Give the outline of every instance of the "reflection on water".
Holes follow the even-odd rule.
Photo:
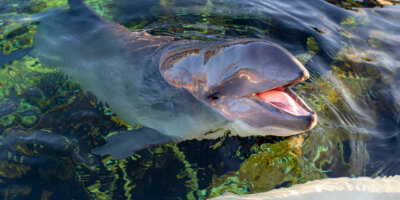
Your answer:
[[[67,6],[66,1],[56,1],[26,0],[22,1],[0,0],[0,14],[0,131],[1,135],[0,152],[0,199],[108,199],[202,199],[229,191],[242,194],[260,192],[326,177],[357,176],[385,176],[399,174],[400,112],[400,62],[400,24],[400,8],[396,1],[267,1],[206,0],[191,2],[176,0],[129,1],[125,0],[85,1],[102,16],[125,26],[132,30],[145,29],[152,34],[173,36],[182,39],[215,40],[221,38],[262,38],[282,45],[303,62],[312,75],[307,82],[295,86],[296,91],[318,114],[319,121],[316,128],[300,135],[286,138],[268,137],[236,138],[228,137],[217,140],[187,141],[177,144],[170,144],[142,150],[130,158],[117,161],[108,156],[94,156],[89,150],[105,143],[104,138],[118,131],[137,128],[126,124],[90,94],[81,91],[78,84],[70,81],[56,69],[43,68],[37,59],[29,55],[32,45],[32,40],[44,9],[50,15],[50,8]]]

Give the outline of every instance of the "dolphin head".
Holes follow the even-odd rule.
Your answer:
[[[177,45],[171,48],[162,55],[159,67],[162,75],[167,82],[176,88],[185,88],[191,92],[193,96],[220,113],[227,119],[237,124],[234,128],[239,136],[258,135],[275,135],[284,136],[296,134],[311,129],[315,126],[317,119],[316,113],[300,98],[291,90],[290,86],[308,79],[309,74],[305,67],[293,56],[289,52],[279,45],[261,40],[248,40],[208,43],[199,43],[183,45]]]

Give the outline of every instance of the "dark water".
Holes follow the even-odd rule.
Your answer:
[[[294,87],[296,91],[318,114],[318,124],[314,129],[300,135],[286,138],[272,137],[252,137],[246,138],[230,137],[216,140],[190,141],[159,146],[142,150],[130,158],[116,161],[109,156],[98,156],[90,153],[92,148],[103,144],[106,136],[115,132],[133,128],[123,122],[104,105],[98,102],[95,96],[81,91],[79,84],[72,82],[56,70],[43,68],[38,60],[28,54],[32,48],[32,40],[42,17],[53,14],[51,8],[62,7],[67,8],[66,1],[54,1],[24,0],[20,1],[0,0],[0,103],[0,199],[201,199],[221,194],[226,191],[242,194],[261,192],[321,178],[351,176],[390,176],[400,174],[400,50],[400,5],[386,5],[397,1],[278,1],[256,0],[249,1],[225,0],[198,0],[194,1],[172,0],[141,0],[137,1],[119,0],[86,1],[94,10],[107,19],[127,27],[131,30],[144,29],[155,35],[169,35],[181,39],[214,40],[222,38],[260,38],[277,43],[285,47],[303,63],[312,75],[309,80]]]

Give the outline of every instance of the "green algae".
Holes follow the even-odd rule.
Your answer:
[[[346,9],[353,10],[357,10],[361,8],[370,7],[370,8],[375,7],[381,7],[386,6],[393,5],[400,2],[397,0],[376,0],[372,1],[368,0],[327,0],[327,2],[329,2],[338,6],[342,7]]]
[[[6,161],[0,161],[0,177],[9,178],[20,178],[24,175],[29,171],[30,171],[31,167],[27,165],[25,165],[13,164]]]
[[[43,74],[50,73],[54,72],[56,70],[41,67],[39,63],[37,58],[33,58],[29,56],[25,56],[20,60],[16,60],[11,63],[3,65],[0,70],[0,98],[4,98],[11,95],[12,93],[16,93],[18,95],[22,95],[28,88],[36,86],[41,79]]]
[[[257,145],[252,146],[254,153],[242,163],[239,170],[233,174],[229,173],[221,178],[215,178],[211,186],[208,191],[208,197],[214,197],[226,192],[232,192],[240,194],[253,193],[263,191],[270,190],[276,187],[276,185],[280,185],[297,177],[300,177],[301,171],[299,164],[298,158],[301,154],[301,150],[300,147],[303,141],[303,136],[295,137],[273,144],[267,144],[265,143],[259,146]]]
[[[202,199],[228,192],[243,194],[266,191],[279,186],[286,186],[327,177],[329,172],[340,169],[344,175],[350,174],[358,176],[363,175],[368,159],[364,141],[368,139],[357,130],[349,131],[340,126],[332,105],[343,113],[351,112],[345,95],[355,98],[362,97],[370,106],[379,107],[369,96],[371,89],[382,86],[380,72],[369,62],[377,59],[373,51],[368,51],[350,43],[345,43],[332,62],[332,69],[322,76],[312,77],[311,82],[302,83],[295,86],[296,91],[318,114],[320,120],[316,128],[297,137],[290,137],[277,142],[256,143],[251,145],[249,154],[243,154],[243,145],[237,148],[233,157],[241,161],[239,170],[228,170],[222,167],[229,161],[221,161],[217,164],[210,162],[207,169],[212,175],[211,180],[205,178],[201,172],[205,170],[198,165],[189,151],[190,147],[174,144],[162,145],[141,151],[129,158],[117,161],[108,156],[102,156],[99,163],[95,162],[97,158],[91,155],[92,165],[86,165],[69,161],[60,161],[60,165],[64,165],[75,171],[66,173],[77,180],[73,183],[84,189],[84,194],[93,199],[133,199],[140,197],[141,191],[148,187],[153,186],[151,180],[153,173],[172,173],[168,186],[184,188],[180,199]],[[0,100],[5,101],[14,94],[21,97],[27,94],[30,88],[40,88],[40,96],[30,96],[27,101],[16,100],[14,111],[0,118],[2,130],[12,127],[47,129],[58,131],[65,129],[71,130],[70,134],[81,138],[89,144],[87,148],[101,145],[105,138],[118,131],[139,128],[130,126],[117,117],[111,110],[91,96],[82,92],[79,87],[58,75],[56,71],[42,67],[37,59],[27,56],[4,66],[0,71]],[[179,35],[183,38],[208,40],[203,35],[246,37],[252,32],[258,34],[269,34],[269,30],[261,27],[233,25],[232,19],[227,19],[209,14],[205,8],[196,17],[201,16],[199,23],[193,24],[184,19],[189,16],[182,8],[179,16],[159,18],[156,23],[182,24],[179,26],[167,29],[161,28],[150,30],[156,34]],[[30,48],[32,44],[32,37],[36,30],[36,24],[9,24],[1,33],[1,46],[4,54],[9,54],[19,49]],[[15,164],[6,161],[0,163],[0,177],[21,179],[32,171],[29,165]],[[308,37],[306,43],[307,51],[296,56],[304,65],[321,50],[315,37]],[[359,27],[368,25],[368,18],[345,18],[340,25],[350,30],[349,35]],[[10,155],[14,151],[22,152],[26,157],[12,157],[20,162],[31,155],[44,151],[46,147],[35,147],[32,151],[30,147],[19,145],[11,148]],[[111,7],[106,5],[108,1],[87,1],[97,12],[109,19],[113,19]],[[385,37],[379,30],[369,32],[367,45],[371,48],[382,48]],[[36,12],[54,7],[66,5],[66,1],[36,1],[35,6],[28,12]],[[17,186],[11,185],[8,190],[8,194],[29,194],[32,190],[27,186]],[[128,25],[132,30],[143,28],[155,21],[142,20]],[[66,180],[60,172],[40,170],[41,174],[50,177],[55,177],[59,180]],[[224,148],[225,140],[220,140],[209,149],[217,154]],[[74,115],[69,112],[78,110],[93,111],[93,117]],[[352,149],[349,159],[345,151],[346,141],[360,149]],[[161,5],[167,7],[174,2],[160,1]],[[52,192],[44,190],[42,196],[52,196]],[[64,116],[78,116],[78,120],[73,121]],[[240,20],[253,19],[252,16],[240,16]],[[270,23],[269,18],[259,18],[261,22]],[[163,170],[169,167],[178,169],[174,171]],[[212,1],[207,1],[208,6],[213,7]],[[375,113],[371,111],[371,118],[376,118]],[[355,6],[350,2],[351,9]],[[361,156],[354,153],[361,152]],[[7,195],[1,195],[7,199]]]
[[[3,112],[0,119],[0,131],[4,131],[6,128],[13,127],[23,127],[28,128],[35,124],[38,120],[38,116],[40,113],[40,109],[37,107],[30,104],[23,100],[12,99],[8,99],[6,98],[1,100],[3,103],[0,102],[0,106],[4,107],[8,107],[7,113]]]
[[[320,49],[319,46],[314,37],[310,37],[308,38],[307,39],[307,48],[309,53],[313,55],[314,55],[318,52],[319,52]]]
[[[191,164],[185,159],[185,156],[183,152],[178,149],[180,148],[176,146],[178,145],[172,144],[166,146],[169,147],[173,150],[173,151],[176,157],[184,164],[184,168],[185,170],[181,173],[177,175],[177,178],[180,179],[187,177],[189,178],[189,179],[185,181],[185,187],[190,191],[187,195],[187,199],[195,199],[193,193],[193,192],[198,190],[199,188],[198,183],[197,174],[196,170],[193,169]]]
[[[25,23],[21,24],[13,23],[7,26],[3,26],[6,28],[4,29],[0,29],[0,48],[2,49],[2,53],[6,55],[7,55],[14,51],[21,49],[29,48],[32,47],[33,43],[33,37],[34,35],[37,31],[37,24],[33,22],[34,23]]]
[[[296,55],[294,56],[304,65],[317,53],[319,52],[320,48],[314,37],[308,37],[307,40],[307,53],[304,53]]]

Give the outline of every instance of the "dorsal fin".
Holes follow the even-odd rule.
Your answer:
[[[105,20],[94,11],[82,0],[68,0],[68,2],[70,9],[69,11],[70,15],[77,17],[84,17],[84,19],[88,17],[93,20],[94,19],[103,21]]]
[[[81,0],[68,0],[68,3],[71,9],[76,9],[83,6],[88,6]]]
[[[60,62],[67,56],[72,56],[77,49],[84,49],[83,44],[88,44],[89,40],[97,37],[108,23],[89,7],[81,0],[68,0],[68,3],[71,9],[65,10],[60,10],[42,18],[39,24],[39,31],[34,38],[34,51],[31,51],[33,55],[40,58],[41,62],[44,66],[51,67],[60,66]],[[71,52],[66,53],[65,49],[71,50]],[[66,54],[64,57],[61,55]]]

